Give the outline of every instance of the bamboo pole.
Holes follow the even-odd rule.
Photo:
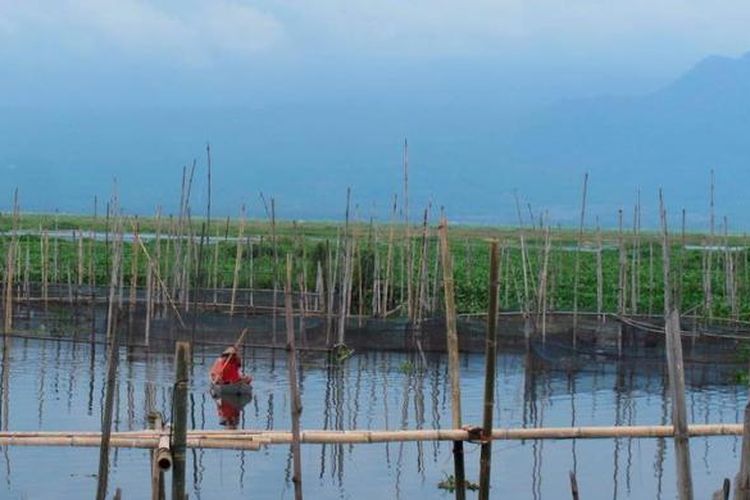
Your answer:
[[[117,324],[119,309],[115,300],[115,292],[122,255],[122,230],[118,219],[115,214],[115,228],[117,235],[112,250],[113,254],[111,271],[107,323],[107,339],[109,343],[107,357],[107,373],[105,395],[102,420],[102,433],[97,481],[97,491],[96,496],[97,500],[106,500],[108,484],[110,436],[112,423],[114,395],[119,357],[119,340]],[[113,206],[117,207],[117,196],[116,193],[113,197]]]
[[[672,417],[675,430],[675,447],[677,474],[677,483],[678,495],[681,500],[692,500],[693,496],[688,433],[687,412],[686,408],[679,312],[673,304],[673,291],[670,276],[670,250],[667,223],[667,217],[661,189],[659,193],[660,203],[660,214],[662,230],[663,244],[664,301],[665,323],[666,351],[672,399]]]
[[[480,481],[478,499],[483,500],[489,500],[491,460],[491,442],[488,438],[492,433],[492,429],[494,405],[494,392],[496,372],[495,368],[497,355],[497,334],[496,329],[497,325],[498,273],[498,241],[491,241],[490,250],[490,274],[489,278],[487,327],[485,361],[485,381],[483,427],[480,463]]]
[[[573,346],[575,347],[577,343],[578,311],[579,302],[578,297],[579,293],[580,267],[580,250],[582,243],[585,219],[585,214],[588,179],[588,172],[586,172],[584,177],[581,208],[580,221],[576,246],[575,261],[573,298],[574,302],[573,307],[574,311],[573,320]]]
[[[173,408],[172,441],[171,445],[173,466],[172,495],[173,500],[182,500],[185,496],[186,485],[185,480],[187,431],[188,397],[190,350],[190,342],[177,342],[175,357],[175,383],[173,393]]]
[[[238,289],[239,278],[242,256],[242,239],[244,230],[245,212],[245,205],[243,204],[241,208],[239,231],[237,239],[235,261],[231,294],[230,316],[234,315],[237,287]]]
[[[715,242],[715,212],[714,195],[715,191],[714,174],[714,169],[710,170],[710,195],[709,218],[710,232],[707,252],[706,257],[705,290],[705,307],[708,319],[713,318],[713,285],[712,281],[713,267],[713,253]]]
[[[396,442],[437,441],[482,441],[482,428],[471,427],[460,429],[369,430],[301,430],[299,438],[301,444],[372,444]],[[493,428],[488,438],[501,441],[534,440],[604,439],[636,438],[641,439],[668,438],[676,436],[674,425],[641,425],[637,426],[600,426],[509,428]],[[187,432],[187,447],[192,448],[241,449],[256,449],[261,445],[290,445],[293,440],[293,432],[280,430],[270,431],[244,429],[231,431],[221,430],[192,430]],[[102,433],[85,431],[0,431],[0,446],[49,446],[100,447]],[[146,430],[134,431],[112,432],[111,443],[113,447],[156,448],[162,433]],[[730,423],[692,424],[687,428],[689,437],[742,436],[744,424]]]
[[[459,347],[456,320],[455,297],[452,256],[450,252],[447,232],[448,228],[447,218],[443,217],[439,224],[440,253],[443,270],[443,278],[447,345],[451,390],[451,406],[452,428],[457,429],[461,428],[462,422],[460,384]],[[453,441],[453,447],[455,490],[457,500],[465,500],[465,479],[463,441]]]
[[[739,470],[735,482],[735,491],[734,500],[750,500],[750,402],[746,404],[744,412],[744,420],[742,436],[742,444]]]
[[[603,264],[602,259],[603,247],[601,230],[598,217],[596,219],[597,242],[596,263],[596,285],[597,307],[597,313],[599,321],[603,323],[605,317],[603,313]]]
[[[49,237],[47,229],[44,229],[41,240],[41,256],[42,290],[42,295],[45,311],[47,310],[49,294]]]
[[[417,325],[421,327],[421,325],[426,308],[427,299],[428,267],[428,220],[429,208],[425,208],[423,218],[422,239],[421,244],[419,272],[417,296],[415,307],[416,321]]]
[[[151,322],[153,315],[153,265],[149,262],[147,262],[146,269],[146,310],[145,317],[144,338],[144,342],[148,347],[150,340]]]
[[[134,225],[135,228],[133,238],[134,238],[133,243],[131,246],[131,275],[129,297],[129,308],[132,312],[136,307],[137,298],[138,279],[139,271],[139,247],[138,242],[140,239],[139,223],[136,216],[136,219]]]
[[[414,269],[413,254],[411,246],[410,221],[409,216],[408,179],[408,143],[406,139],[404,140],[403,155],[403,210],[405,229],[405,247],[406,269],[407,305],[407,315],[410,323],[414,320],[413,305],[413,281],[412,283]]]
[[[542,274],[539,286],[541,297],[540,301],[541,315],[541,325],[542,339],[543,343],[546,342],[547,316],[548,304],[548,289],[549,259],[551,247],[550,228],[548,224],[544,228],[544,252],[542,270]]]
[[[164,500],[165,496],[164,487],[164,473],[162,468],[158,466],[156,455],[157,455],[157,449],[151,450],[151,482],[152,500]],[[156,431],[161,432],[163,427],[162,415],[158,412],[150,412],[148,418],[149,428]]]
[[[11,333],[13,325],[13,311],[14,295],[13,291],[15,271],[15,263],[18,244],[17,235],[17,231],[19,215],[18,194],[18,189],[14,189],[13,206],[13,228],[11,240],[8,246],[6,258],[4,314],[4,334]]]
[[[297,379],[297,356],[295,346],[295,332],[293,316],[292,291],[292,259],[291,254],[287,254],[286,265],[285,310],[285,314],[287,337],[288,374],[290,387],[291,405],[292,435],[293,479],[296,500],[302,500],[302,474],[300,440],[300,419],[302,408]]]

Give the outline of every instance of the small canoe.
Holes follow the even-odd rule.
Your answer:
[[[238,382],[230,384],[211,384],[211,388],[210,391],[213,397],[220,397],[228,395],[248,395],[252,394],[252,387],[250,383],[242,382]]]

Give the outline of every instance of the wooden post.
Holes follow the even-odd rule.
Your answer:
[[[185,498],[186,485],[185,480],[186,460],[187,424],[188,402],[189,366],[191,356],[189,342],[176,342],[175,371],[176,375],[173,393],[173,408],[172,441],[171,446],[173,463],[172,500],[181,500]]]
[[[684,375],[679,311],[675,307],[673,303],[673,292],[670,274],[670,249],[667,225],[667,217],[662,194],[660,189],[660,213],[663,242],[662,248],[663,254],[664,295],[666,351],[672,401],[672,417],[675,435],[675,453],[677,472],[677,487],[679,500],[692,500],[693,496],[689,448],[687,414],[685,399]]]
[[[444,297],[448,358],[451,388],[452,414],[452,428],[459,429],[462,425],[460,386],[459,348],[456,321],[456,314],[452,256],[450,252],[447,233],[447,220],[444,216],[440,222],[439,228],[440,250],[443,272]],[[453,447],[455,490],[457,500],[465,500],[465,479],[463,441],[453,441]]]
[[[488,307],[485,360],[485,380],[483,426],[480,465],[480,481],[478,499],[483,500],[489,499],[492,442],[490,438],[492,431],[494,404],[494,392],[496,371],[495,367],[497,354],[496,343],[496,325],[498,305],[498,241],[492,241],[490,248],[490,266]]]
[[[287,254],[286,269],[285,308],[285,314],[287,337],[288,374],[290,387],[291,401],[292,436],[293,474],[293,480],[295,492],[295,500],[302,500],[302,494],[300,431],[300,419],[302,408],[297,379],[297,364],[295,342],[295,332],[293,316],[292,291],[292,259],[291,254]]]
[[[735,500],[750,500],[750,402],[745,406],[744,417],[742,447],[740,465],[739,471],[735,483]]]

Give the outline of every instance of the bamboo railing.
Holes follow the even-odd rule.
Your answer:
[[[352,430],[346,431],[312,430],[300,431],[300,444],[369,444],[401,442],[459,441],[481,442],[481,428],[465,428],[461,429],[384,430]],[[549,440],[639,438],[674,438],[674,428],[670,425],[643,425],[639,426],[595,426],[528,428],[493,428],[491,435],[491,440]],[[187,434],[187,447],[246,450],[257,450],[266,445],[290,445],[293,441],[292,433],[287,431],[234,430],[189,430]],[[7,431],[0,433],[0,446],[53,446],[98,447],[101,443],[101,433],[82,431]],[[110,447],[155,449],[164,433],[151,430],[111,432]],[[742,436],[744,426],[738,423],[720,423],[716,424],[695,424],[687,426],[689,437]]]

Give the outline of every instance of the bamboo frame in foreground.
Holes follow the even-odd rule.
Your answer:
[[[479,441],[481,436],[480,428],[472,429],[408,430],[362,430],[340,431],[309,430],[300,432],[300,442],[304,444],[370,444],[392,442],[443,441]],[[647,425],[643,426],[598,426],[576,427],[520,428],[493,428],[492,440],[585,439],[640,438],[665,438],[674,437],[674,430],[672,425]],[[289,445],[292,441],[292,433],[287,431],[238,430],[234,431],[216,430],[192,430],[187,432],[187,448],[257,450],[263,445]],[[98,447],[101,442],[101,432],[56,432],[52,431],[20,432],[0,432],[0,446],[63,446]],[[146,448],[157,448],[161,433],[148,430],[136,431],[112,432],[110,446],[115,447]],[[688,426],[689,437],[728,436],[742,436],[743,424],[717,424],[695,424]]]

